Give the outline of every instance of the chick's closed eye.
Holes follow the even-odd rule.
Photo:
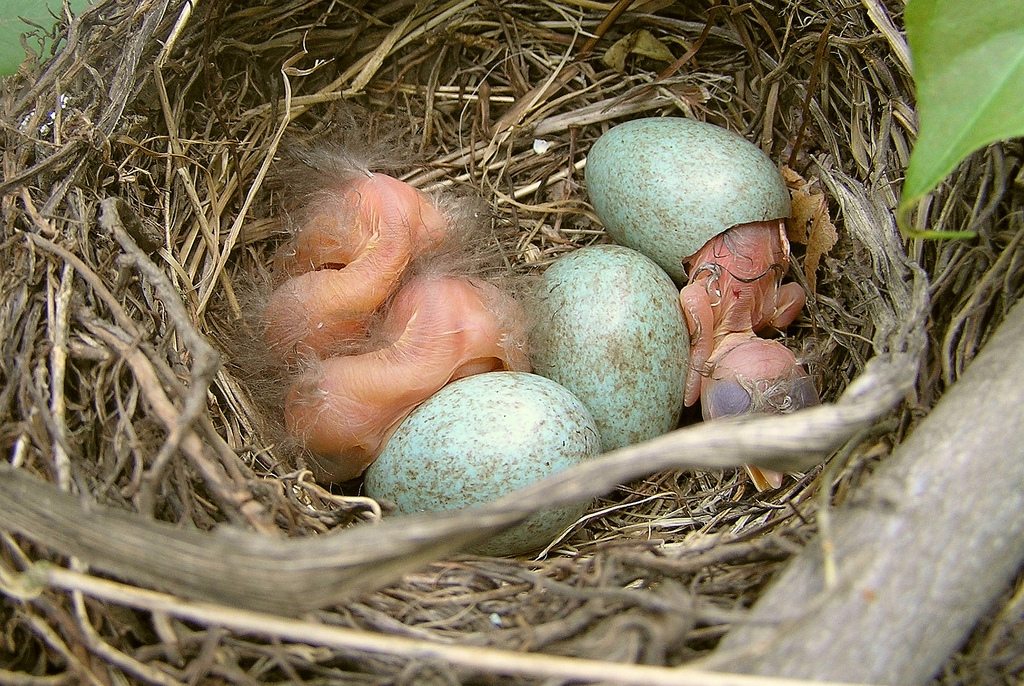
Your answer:
[[[748,412],[751,408],[752,401],[748,392],[737,381],[722,380],[705,383],[701,404],[703,416],[707,420],[716,418],[740,415]]]

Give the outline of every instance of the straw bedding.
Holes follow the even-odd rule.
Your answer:
[[[52,531],[52,537],[1,534],[0,683],[345,683],[569,682],[562,655],[662,667],[680,665],[708,654],[783,564],[812,537],[823,503],[842,504],[954,382],[1022,292],[1021,145],[1001,143],[971,157],[914,216],[918,227],[978,231],[966,242],[900,241],[890,222],[916,126],[899,2],[814,0],[696,3],[553,0],[549,2],[202,2],[105,0],[59,28],[61,49],[4,82],[0,406],[5,461],[73,497],[43,502],[53,513],[85,504],[82,526],[104,526],[94,546],[31,514],[16,531]],[[812,290],[807,314],[788,332],[827,401],[835,400],[880,355],[902,360],[879,377],[899,406],[880,411],[823,468],[810,467],[777,491],[758,495],[738,470],[651,469],[604,490],[585,518],[534,560],[454,555],[461,528],[449,538],[427,520],[375,544],[394,553],[353,561],[348,575],[294,587],[256,564],[251,575],[293,590],[298,616],[273,625],[244,598],[249,569],[191,549],[191,534],[212,532],[228,547],[239,529],[267,541],[302,542],[332,532],[379,526],[381,506],[358,492],[316,483],[270,411],[281,384],[252,347],[252,312],[265,296],[272,254],[287,237],[296,184],[282,160],[297,146],[334,145],[431,193],[448,193],[482,202],[505,268],[518,277],[535,274],[567,251],[605,239],[582,186],[586,151],[607,126],[633,117],[659,114],[697,117],[739,131],[790,170],[795,193],[820,211],[810,237],[796,235],[793,277]],[[1019,584],[949,660],[937,683],[1011,683],[1024,674]],[[98,547],[131,556],[113,534],[126,520],[166,524],[166,556],[147,546],[130,567],[95,564]],[[200,592],[168,570],[178,552],[203,576],[238,579],[239,597]],[[480,647],[524,651],[543,659],[509,665]],[[30,582],[41,561],[51,561],[47,585]]]

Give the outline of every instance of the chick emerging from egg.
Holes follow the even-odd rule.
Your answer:
[[[690,407],[700,400],[705,420],[749,413],[785,413],[819,402],[810,377],[791,351],[778,341],[760,339],[758,334],[781,330],[793,322],[806,302],[801,286],[781,281],[790,264],[790,248],[784,224],[792,209],[788,189],[774,162],[759,148],[738,135],[712,124],[679,117],[653,117],[632,120],[609,129],[591,148],[585,173],[591,200],[610,237],[651,257],[683,287],[680,296],[690,338],[690,366],[686,380],[685,404]],[[758,489],[781,485],[781,475],[748,468]]]
[[[499,370],[529,371],[522,308],[508,291],[466,270],[467,252],[479,252],[479,235],[473,246],[465,235],[474,228],[470,213],[442,209],[433,199],[392,176],[352,168],[328,175],[323,188],[312,195],[292,241],[280,253],[275,264],[284,280],[271,295],[263,314],[265,340],[273,355],[296,371],[285,399],[284,415],[287,431],[317,456],[316,464],[322,477],[341,482],[359,476],[378,455],[397,426],[417,406],[452,380],[483,372]]]
[[[767,221],[735,227],[713,238],[685,261],[690,275],[688,282],[679,295],[691,334],[691,364],[687,379],[686,404],[693,405],[701,395],[701,387],[712,353],[721,347],[723,336],[738,334],[753,338],[756,333],[766,330],[782,330],[795,320],[805,303],[806,297],[802,288],[796,283],[781,284],[781,280],[789,266],[789,246],[783,221]]]
[[[812,381],[791,350],[778,341],[759,338],[758,333],[783,329],[795,320],[806,302],[806,295],[798,283],[780,283],[789,266],[789,245],[783,219],[736,226],[714,237],[685,261],[691,277],[679,295],[691,337],[691,361],[686,384],[686,406],[694,405],[699,398],[704,420],[750,413],[784,414],[818,403],[819,399]],[[758,490],[781,486],[782,474],[749,466],[747,470]]]

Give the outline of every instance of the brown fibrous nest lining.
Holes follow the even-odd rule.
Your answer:
[[[892,271],[845,225],[851,196],[893,209],[916,132],[911,83],[899,33],[871,21],[866,4],[900,24],[900,2],[695,3],[639,2],[609,23],[610,4],[578,0],[547,2],[342,3],[122,2],[109,0],[72,19],[58,53],[7,80],[3,96],[2,387],[3,436],[8,462],[88,502],[204,532],[232,526],[288,538],[308,537],[381,518],[376,502],[314,483],[261,410],[262,389],[233,352],[249,296],[265,279],[274,252],[288,237],[291,193],[281,161],[288,150],[327,139],[365,166],[402,177],[427,192],[469,197],[484,203],[505,264],[515,275],[534,275],[567,251],[607,239],[585,196],[583,169],[587,150],[608,126],[640,115],[694,116],[738,131],[824,193],[840,240],[821,260],[807,314],[788,332],[827,401],[837,398],[877,352],[883,335],[870,306],[908,274]],[[490,646],[657,665],[677,665],[707,654],[783,563],[812,537],[825,483],[816,468],[767,495],[754,494],[740,472],[658,472],[598,498],[588,515],[537,560],[449,557],[379,590],[304,615],[303,622],[468,646]],[[145,682],[405,681],[455,679],[461,672],[398,647],[392,654],[341,647],[302,648],[297,639],[267,640],[251,633],[100,600],[50,590],[2,605],[5,633],[0,667],[62,682],[103,683],[117,673]],[[959,376],[1021,293],[1022,147],[1008,142],[975,154],[913,216],[917,227],[977,231],[972,242],[906,242],[907,254],[929,277],[927,346],[912,395],[855,448],[827,486],[843,502]],[[945,683],[1020,678],[1020,622],[1012,590],[947,669]],[[27,538],[5,534],[0,544],[2,572],[23,571],[38,559],[76,566]],[[804,246],[796,245],[792,278],[803,281]],[[496,678],[482,662],[471,674]]]

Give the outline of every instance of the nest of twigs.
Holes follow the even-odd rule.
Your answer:
[[[919,227],[978,232],[971,242],[902,241],[891,219],[916,127],[906,46],[899,29],[902,2],[618,2],[225,2],[103,0],[57,27],[58,48],[4,82],[0,337],[5,498],[0,513],[0,683],[250,683],[664,682],[687,674],[631,666],[676,667],[709,655],[777,572],[817,531],[821,507],[846,502],[958,377],[1022,292],[1020,238],[1024,229],[1020,145],[995,145],[969,159],[915,215]],[[479,197],[487,206],[509,270],[536,274],[560,254],[607,239],[586,198],[582,170],[589,147],[610,125],[641,115],[690,115],[740,132],[792,172],[794,192],[816,209],[795,245],[793,274],[810,292],[808,311],[787,334],[830,404],[858,377],[871,381],[818,425],[742,423],[731,444],[706,431],[635,450],[615,467],[579,475],[476,517],[391,520],[361,493],[314,482],[301,452],[285,446],[236,341],[270,260],[287,233],[287,184],[279,183],[278,162],[292,140],[367,141],[377,167],[423,188]],[[943,670],[939,683],[1012,683],[1024,674],[1019,587],[1011,589]],[[458,555],[460,545],[558,497],[600,496],[588,514],[534,560]],[[777,491],[758,494],[735,466],[757,456],[800,471]]]

